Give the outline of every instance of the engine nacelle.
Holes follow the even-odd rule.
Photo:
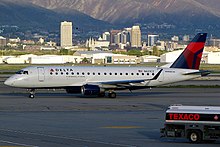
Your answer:
[[[92,95],[99,95],[102,91],[100,87],[96,85],[84,85],[83,87],[82,85],[81,92],[83,95],[89,95],[87,96]]]
[[[69,93],[74,93],[72,94],[77,93],[81,93],[81,87],[80,86],[76,86],[74,87],[70,87],[66,88],[66,92]]]

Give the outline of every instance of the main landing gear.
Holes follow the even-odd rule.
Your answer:
[[[29,89],[28,91],[30,92],[29,97],[29,98],[33,99],[35,96],[35,89]]]
[[[108,97],[111,98],[116,98],[116,93],[113,91],[109,91],[108,93]],[[98,96],[99,97],[105,97],[105,92],[101,92]]]
[[[109,91],[108,96],[110,98],[116,98],[116,93],[113,91]]]

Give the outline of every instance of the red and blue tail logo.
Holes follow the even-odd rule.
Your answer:
[[[201,60],[204,47],[207,35],[207,33],[198,33],[194,38],[181,54],[177,59],[171,66],[170,68],[175,68],[192,69],[199,69],[200,63]]]

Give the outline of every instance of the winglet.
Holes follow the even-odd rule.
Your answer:
[[[175,68],[192,69],[199,69],[200,63],[201,60],[204,47],[207,35],[207,33],[198,33],[190,43],[181,54],[177,59],[170,67],[171,68]]]

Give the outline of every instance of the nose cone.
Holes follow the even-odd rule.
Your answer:
[[[8,86],[13,86],[14,84],[14,80],[10,78],[9,78],[3,83]]]

